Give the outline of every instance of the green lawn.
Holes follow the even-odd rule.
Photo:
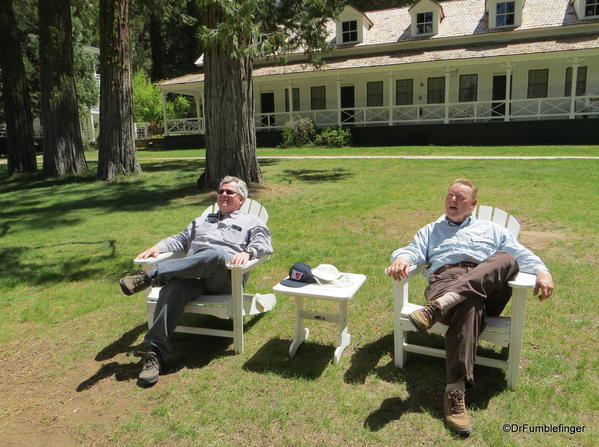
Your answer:
[[[257,148],[258,157],[317,155],[323,156],[332,155],[341,156],[345,155],[382,156],[398,155],[419,156],[433,155],[440,156],[470,156],[474,155],[491,156],[588,156],[595,157],[599,156],[599,145],[579,145],[575,146],[482,146],[419,146],[363,147],[328,148]],[[141,159],[154,157],[159,158],[204,157],[205,149],[162,150],[145,148],[137,150],[137,156]],[[89,159],[97,159],[97,152],[87,152],[85,156]]]
[[[331,364],[335,327],[318,322],[310,323],[310,339],[291,361],[286,354],[293,335],[294,308],[291,299],[280,296],[275,310],[247,325],[244,354],[234,355],[228,339],[176,335],[176,355],[167,372],[152,389],[136,387],[140,359],[128,353],[144,337],[146,316],[143,296],[122,297],[116,279],[134,269],[131,258],[164,236],[180,231],[216,196],[197,192],[194,185],[204,163],[199,160],[144,161],[139,151],[144,173],[109,183],[94,180],[93,171],[88,176],[47,181],[38,176],[6,177],[6,165],[0,165],[0,250],[3,270],[0,276],[0,445],[197,446],[269,446],[512,445],[533,446],[596,445],[599,408],[597,344],[597,286],[599,239],[599,160],[261,160],[265,183],[251,194],[268,208],[276,253],[272,261],[258,268],[250,280],[250,290],[268,292],[294,262],[332,263],[341,270],[367,274],[368,280],[349,306],[351,343],[338,365]],[[478,386],[466,395],[476,428],[468,439],[456,438],[443,426],[441,396],[444,385],[444,362],[437,359],[410,354],[405,371],[393,366],[391,284],[383,271],[394,248],[406,244],[417,229],[442,214],[442,198],[451,179],[466,176],[479,183],[479,203],[497,205],[515,215],[522,224],[521,240],[542,257],[553,271],[557,291],[547,303],[528,300],[519,386],[515,392],[506,390],[503,372],[477,366]],[[597,147],[447,148],[369,148],[330,150],[260,150],[258,155],[290,154],[388,154],[599,155]],[[584,433],[503,433],[503,424],[556,425],[585,425]],[[423,292],[416,286],[414,300]]]

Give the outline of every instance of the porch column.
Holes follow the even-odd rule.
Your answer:
[[[168,125],[167,118],[167,106],[166,108],[167,100],[167,95],[165,91],[163,90],[161,95],[162,105],[163,117],[164,135],[167,136],[169,135]]]
[[[341,76],[337,75],[336,83],[337,91],[337,115],[338,115],[337,119],[338,123],[338,127],[341,127],[342,123],[341,101],[341,84],[340,77]]]
[[[92,110],[90,108],[90,115],[89,113],[90,118],[91,132],[91,142],[95,142],[96,138],[95,133],[94,119]]]
[[[569,119],[574,119],[575,117],[576,97],[577,75],[579,64],[580,66],[579,60],[573,60],[571,78],[570,102],[570,106]]]
[[[193,96],[196,104],[196,120],[198,123],[198,128],[200,132],[202,131],[202,127],[201,100],[202,102],[201,94],[198,94]]]
[[[510,121],[510,112],[511,90],[512,68],[511,66],[506,66],[506,79],[505,106],[504,121]]]
[[[445,96],[444,100],[445,104],[444,123],[447,124],[449,123],[449,105],[450,93],[449,89],[450,83],[450,78],[452,70],[448,68],[446,68],[445,73]]]
[[[292,91],[293,87],[291,81],[289,81],[288,84],[288,90],[287,95],[289,107],[289,121],[293,121],[293,96]]]
[[[393,73],[390,73],[389,76],[388,100],[389,116],[388,125],[391,126],[393,125]]]

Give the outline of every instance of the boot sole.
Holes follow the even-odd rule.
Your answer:
[[[124,283],[124,279],[121,278],[119,281],[119,284],[122,291],[125,295],[130,296],[134,294],[136,292],[131,291]]]

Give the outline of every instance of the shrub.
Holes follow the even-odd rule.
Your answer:
[[[339,128],[325,128],[316,136],[315,140],[315,144],[319,146],[334,147],[341,147],[349,145],[351,142],[351,133],[349,129]]]
[[[297,146],[299,147],[313,144],[315,132],[314,122],[307,118],[300,118],[302,119],[292,120],[286,123],[282,133],[282,147],[288,147]]]

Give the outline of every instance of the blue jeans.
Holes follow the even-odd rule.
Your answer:
[[[154,286],[162,286],[156,306],[154,316],[154,320],[145,337],[144,341],[159,351],[162,360],[166,361],[172,354],[170,340],[183,315],[185,305],[191,300],[205,293],[210,293],[214,294],[231,292],[230,272],[224,267],[231,260],[231,255],[227,253],[220,247],[206,246],[199,251],[187,257],[165,261],[157,265],[156,269],[152,274]]]

